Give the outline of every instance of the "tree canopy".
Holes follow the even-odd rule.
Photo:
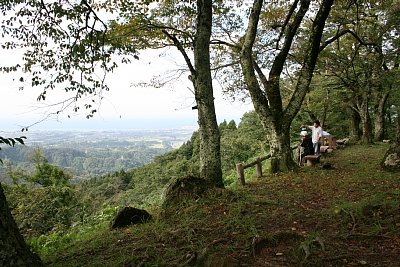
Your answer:
[[[41,88],[42,92],[37,97],[37,101],[45,101],[50,90],[64,90],[66,96],[63,101],[57,104],[55,115],[66,110],[70,112],[83,108],[87,110],[87,118],[92,117],[97,110],[96,102],[100,101],[102,97],[102,91],[109,89],[105,80],[107,73],[112,71],[118,65],[111,55],[118,53],[118,45],[113,45],[114,39],[107,39],[108,22],[99,16],[99,5],[89,1],[49,1],[20,0],[16,1],[3,1],[0,8],[3,16],[1,23],[1,33],[4,40],[1,44],[2,49],[9,50],[18,49],[23,51],[22,63],[10,66],[5,65],[1,66],[0,70],[4,72],[22,71],[19,81],[23,90],[25,84]],[[86,99],[90,95],[95,97]]]

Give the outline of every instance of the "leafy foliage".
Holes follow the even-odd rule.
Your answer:
[[[71,180],[71,175],[70,175],[59,168],[50,164],[47,159],[42,153],[40,149],[36,149],[31,157],[32,164],[33,162],[35,166],[35,171],[32,175],[28,177],[28,181],[37,184],[44,187],[55,186],[63,186],[68,185],[70,178]]]
[[[51,186],[43,188],[36,188],[20,190],[15,190],[7,189],[6,193],[7,199],[10,204],[10,208],[22,234],[31,237],[47,233],[51,231],[61,231],[70,227],[73,220],[75,211],[73,208],[75,205],[76,200],[74,196],[74,192],[72,188],[68,186],[60,186],[58,187]]]
[[[49,91],[63,89],[66,93],[65,100],[56,105],[55,115],[69,108],[73,111],[77,111],[82,107],[77,103],[80,99],[82,105],[88,113],[86,117],[91,118],[97,111],[96,101],[94,97],[88,100],[84,100],[86,96],[96,96],[101,101],[101,90],[108,90],[105,80],[106,73],[111,71],[118,65],[112,60],[111,56],[116,50],[106,35],[108,26],[98,15],[98,7],[90,1],[41,1],[29,0],[25,1],[7,1],[2,3],[0,7],[3,15],[1,22],[1,35],[8,38],[2,45],[2,49],[21,49],[23,53],[23,64],[14,66],[2,66],[0,70],[8,72],[21,70],[24,74],[20,78],[22,90],[26,81],[30,80],[30,85],[44,89],[37,98],[38,102],[46,100]]]
[[[321,101],[309,101],[316,107],[311,110],[323,118],[327,116],[327,124],[331,126],[337,123],[340,117],[340,110],[347,115],[344,119],[348,120],[350,125],[353,110],[358,113],[363,127],[363,140],[367,142],[371,141],[372,122],[375,122],[375,137],[379,140],[383,139],[377,133],[379,127],[387,127],[384,129],[387,139],[394,130],[390,122],[384,114],[389,106],[385,103],[382,111],[378,109],[381,100],[389,93],[389,103],[397,103],[397,85],[392,82],[398,78],[398,58],[397,54],[399,30],[396,22],[399,17],[392,12],[398,9],[398,3],[391,1],[380,2],[374,1],[363,1],[359,4],[340,3],[333,11],[329,21],[340,23],[340,30],[332,28],[328,31],[337,31],[336,35],[340,36],[332,45],[325,47],[321,54],[317,75],[311,96]],[[330,104],[324,104],[324,94]],[[382,121],[381,126],[378,122]]]
[[[3,144],[14,147],[16,143],[24,144],[24,139],[26,139],[26,137],[24,136],[17,138],[7,138],[0,136],[0,146],[1,144]],[[0,159],[0,163],[3,163],[2,159]],[[0,151],[1,149],[1,145],[0,147]]]
[[[18,169],[13,171],[9,165],[7,172],[13,182],[14,186],[7,188],[6,192],[8,200],[13,211],[13,214],[23,234],[33,236],[46,233],[52,230],[59,230],[70,226],[72,219],[73,210],[72,208],[75,204],[76,199],[74,196],[74,192],[69,183],[71,176],[58,167],[50,164],[38,149],[32,157],[32,160],[35,165],[35,171],[31,176]],[[28,183],[31,183],[30,187]]]

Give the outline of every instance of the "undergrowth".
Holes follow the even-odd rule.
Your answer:
[[[323,157],[320,164],[311,168],[304,167],[298,171],[286,174],[268,175],[258,179],[250,169],[246,174],[246,185],[242,187],[232,181],[226,190],[211,190],[206,197],[195,200],[188,200],[165,210],[152,209],[153,220],[146,224],[133,226],[120,230],[110,230],[106,219],[99,224],[66,233],[58,233],[31,241],[31,245],[39,252],[47,266],[361,266],[400,266],[400,260],[400,175],[379,170],[379,162],[388,146],[380,144],[366,147],[362,146],[351,146],[344,149],[339,149]],[[321,168],[329,163],[330,169]]]

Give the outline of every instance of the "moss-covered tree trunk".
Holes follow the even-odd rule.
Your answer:
[[[34,267],[38,266],[42,266],[40,258],[29,250],[12,216],[5,197],[2,187],[0,183],[0,266],[22,266],[30,266]]]
[[[354,142],[358,142],[360,140],[361,134],[360,125],[361,119],[359,113],[352,107],[350,107],[348,112],[349,114],[350,119],[349,130],[349,134],[350,140]]]
[[[222,176],[222,171],[220,151],[220,136],[215,111],[211,73],[210,54],[210,42],[212,23],[212,0],[197,0],[197,28],[194,46],[194,58],[195,68],[194,81],[195,95],[198,111],[198,119],[200,139],[200,177],[210,181],[218,187],[223,187]]]
[[[290,141],[289,130],[281,130],[275,131],[271,131],[269,135],[267,135],[270,141],[271,159],[271,166],[270,173],[283,172],[287,172],[296,168],[298,168],[293,159],[293,154],[290,145]]]
[[[198,119],[200,142],[199,159],[200,157],[200,177],[206,180],[217,187],[223,187],[221,158],[220,145],[220,136],[215,110],[211,71],[210,54],[210,42],[212,26],[212,0],[197,0],[196,32],[193,44],[194,60],[194,65],[192,64],[189,56],[186,52],[182,43],[173,35],[169,34],[167,30],[163,30],[163,33],[167,35],[174,43],[183,56],[188,66],[191,73],[190,79],[193,83],[195,96],[196,105],[198,113]]]
[[[362,135],[361,142],[365,144],[372,143],[372,126],[371,119],[369,111],[369,94],[365,93],[364,93],[362,97],[362,99],[359,105],[358,106],[358,111],[360,116],[362,128]]]
[[[380,98],[378,103],[375,108],[374,130],[374,137],[375,141],[381,141],[384,139],[385,129],[384,124],[385,112],[385,108],[387,100],[389,96],[389,93],[384,93]]]

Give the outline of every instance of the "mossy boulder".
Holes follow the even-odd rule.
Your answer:
[[[393,171],[400,171],[400,150],[399,145],[395,144],[392,144],[388,151],[386,153],[381,163],[382,167],[386,170]]]
[[[117,214],[113,221],[111,222],[110,227],[112,229],[121,228],[136,224],[142,224],[147,222],[151,220],[152,216],[145,210],[135,208],[131,207],[123,207]]]
[[[168,206],[174,203],[181,203],[186,200],[190,200],[197,199],[201,197],[211,189],[214,188],[213,184],[207,180],[196,177],[190,176],[179,178],[170,183],[163,193],[163,205]]]

